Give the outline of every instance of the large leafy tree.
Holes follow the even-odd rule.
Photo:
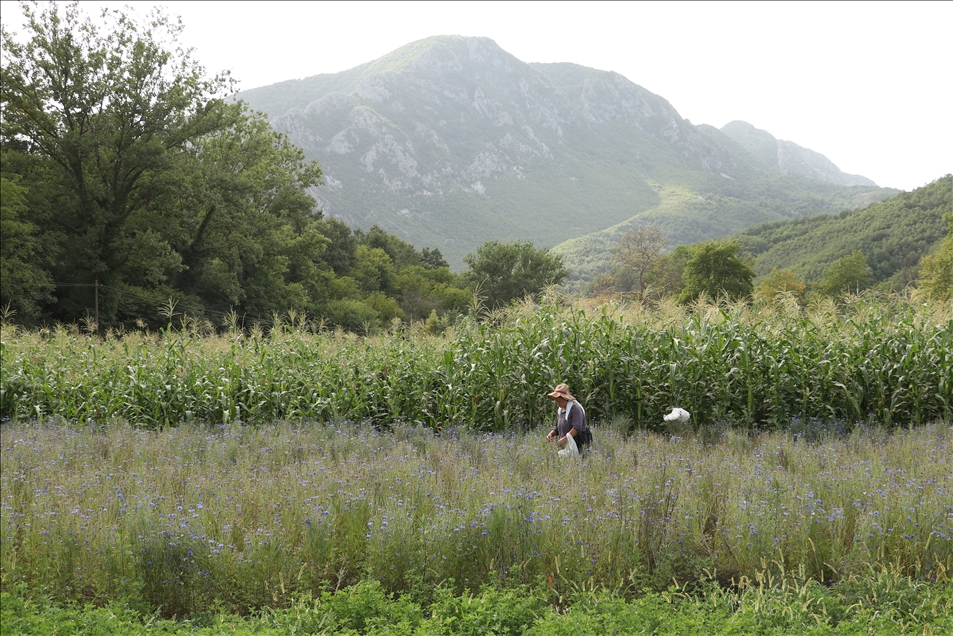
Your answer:
[[[322,258],[329,240],[322,232],[320,213],[314,212],[315,202],[306,189],[320,182],[321,171],[316,164],[305,161],[302,150],[274,131],[261,114],[249,113],[241,103],[222,108],[227,127],[197,140],[180,163],[178,171],[170,177],[177,187],[166,187],[168,199],[161,207],[172,210],[187,210],[171,240],[185,267],[174,279],[178,289],[199,298],[207,307],[237,306],[258,316],[290,309],[313,312],[327,297],[327,280],[334,272]]]
[[[334,270],[323,258],[328,242],[308,189],[320,182],[321,170],[257,114],[222,98],[233,88],[227,73],[209,77],[188,51],[175,46],[182,26],[158,11],[141,20],[126,11],[104,10],[100,26],[81,14],[79,4],[22,4],[26,23],[24,39],[3,31],[2,134],[5,173],[16,176],[25,192],[27,226],[49,255],[48,273],[57,283],[58,306],[53,316],[73,321],[91,306],[92,282],[100,285],[100,313],[104,323],[155,313],[155,308],[170,296],[193,301],[192,311],[236,309],[259,316],[291,309],[318,311],[329,299],[328,286]]]
[[[725,296],[732,298],[740,298],[750,295],[753,290],[754,269],[740,255],[740,245],[736,242],[709,241],[697,244],[694,248],[691,257],[687,260],[683,274],[684,287],[680,297],[681,302],[691,302],[704,293],[710,298]]]
[[[497,241],[490,241],[480,246],[475,253],[468,254],[464,259],[470,268],[462,275],[464,280],[479,291],[490,307],[503,306],[515,299],[537,294],[548,285],[561,283],[568,275],[560,256],[543,249],[536,249],[531,242],[519,241],[504,243]]]
[[[4,30],[0,100],[2,104],[2,143],[24,155],[10,166],[24,174],[24,186],[34,195],[31,207],[35,223],[46,230],[44,239],[55,242],[59,255],[53,274],[57,280],[75,284],[99,280],[107,290],[119,288],[127,277],[137,275],[158,280],[183,267],[179,257],[145,217],[165,213],[154,208],[157,190],[164,185],[160,177],[198,140],[221,129],[224,124],[222,97],[231,86],[226,74],[209,78],[188,51],[166,45],[176,41],[182,26],[157,12],[138,22],[121,11],[104,10],[105,29],[81,14],[78,3],[23,4],[27,39],[23,42]],[[114,314],[119,299],[106,291],[101,302],[106,315]],[[74,293],[61,298],[61,306],[69,313],[72,304],[88,305]],[[30,183],[29,175],[41,176],[45,183]],[[74,286],[68,291],[88,291]],[[149,271],[132,273],[143,266]]]

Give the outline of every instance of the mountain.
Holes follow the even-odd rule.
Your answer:
[[[661,225],[674,244],[729,234],[761,222],[858,207],[897,192],[869,185],[849,187],[776,171],[721,130],[685,121],[667,101],[618,74],[570,64],[525,64],[486,38],[439,36],[411,43],[381,58],[343,72],[284,82],[239,93],[237,97],[268,114],[275,129],[284,132],[324,169],[326,185],[313,191],[325,213],[365,230],[375,224],[419,247],[437,247],[456,270],[463,266],[463,257],[488,240],[530,240],[538,247],[551,247],[616,227],[649,223]],[[566,261],[578,280],[600,267],[600,258],[585,252],[591,263]],[[560,246],[570,256],[574,249]]]
[[[746,122],[736,120],[728,123],[720,130],[758,159],[770,170],[784,174],[797,174],[816,180],[846,185],[857,185],[876,186],[873,181],[862,176],[844,173],[826,157],[821,154],[789,141],[777,139],[768,132],[757,128]]]
[[[836,215],[825,214],[807,218],[774,222],[755,226],[729,237],[739,242],[744,252],[754,257],[757,275],[766,275],[773,269],[791,269],[799,279],[811,282],[822,279],[824,267],[858,249],[863,252],[871,269],[873,283],[898,290],[913,280],[921,258],[935,249],[946,234],[947,224],[942,215],[953,212],[953,175],[947,175],[928,185],[857,210],[844,211]]]

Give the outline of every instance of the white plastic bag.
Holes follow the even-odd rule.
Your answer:
[[[567,434],[566,439],[567,441],[563,449],[558,451],[558,455],[561,457],[579,457],[580,455],[577,445],[572,435]]]
[[[683,423],[688,421],[690,418],[690,414],[687,410],[677,407],[676,407],[667,415],[665,415],[663,419],[666,421],[675,421],[677,420]]]

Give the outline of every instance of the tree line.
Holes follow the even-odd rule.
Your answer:
[[[228,73],[209,75],[191,52],[177,45],[183,26],[157,9],[141,19],[129,10],[104,9],[99,23],[85,16],[78,5],[23,3],[25,39],[3,28],[0,140],[2,144],[2,267],[0,307],[23,323],[96,321],[98,327],[162,322],[156,308],[171,303],[199,320],[239,316],[260,322],[289,311],[346,329],[372,331],[398,320],[430,319],[433,326],[481,302],[495,307],[566,277],[560,259],[526,242],[488,243],[466,258],[469,270],[453,274],[437,248],[417,248],[376,226],[364,232],[322,215],[311,192],[322,183],[321,167],[270,126],[264,115],[228,98],[236,84]]]

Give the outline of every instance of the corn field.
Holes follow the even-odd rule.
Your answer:
[[[158,333],[111,333],[101,338],[67,327],[25,333],[7,325],[3,329],[0,417],[15,421],[52,419],[83,424],[119,419],[143,428],[161,428],[189,422],[222,423],[303,419],[324,422],[354,421],[389,428],[398,422],[435,428],[464,427],[479,431],[526,430],[552,418],[552,405],[544,394],[559,382],[568,382],[594,422],[626,421],[631,428],[657,429],[663,413],[677,405],[692,412],[695,426],[773,429],[822,424],[847,429],[860,422],[900,427],[953,418],[953,312],[949,306],[917,306],[903,300],[861,296],[843,305],[829,304],[807,308],[702,303],[689,309],[671,306],[649,310],[636,306],[605,306],[589,309],[555,299],[540,305],[527,304],[477,320],[466,319],[438,337],[412,327],[373,337],[321,331],[300,318],[264,331],[204,333],[187,319]]]

